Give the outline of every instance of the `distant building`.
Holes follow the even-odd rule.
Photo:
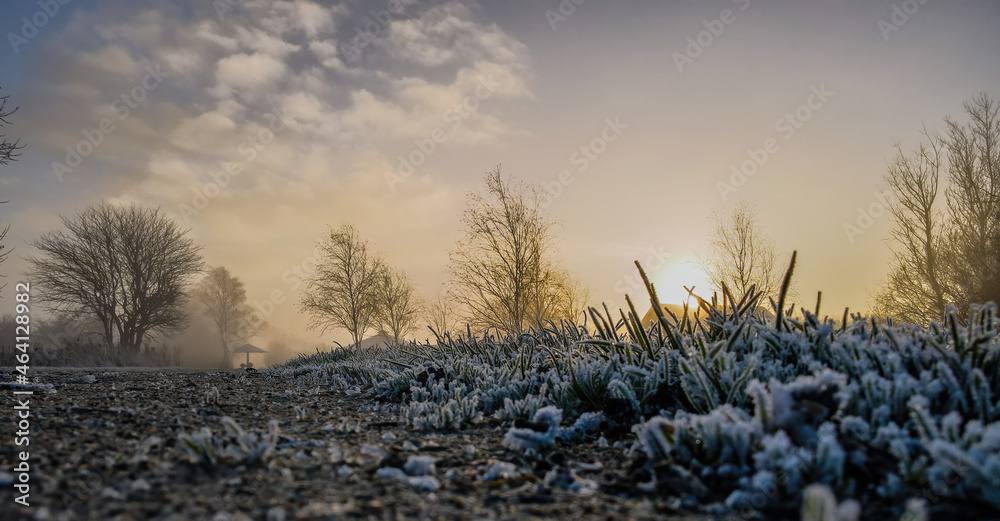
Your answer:
[[[359,347],[363,349],[378,346],[393,345],[393,339],[385,335],[377,334],[376,335],[363,339],[360,343]],[[353,347],[352,343],[349,347]]]
[[[664,314],[668,320],[672,320],[667,310],[673,313],[679,320],[683,320],[683,306],[674,304],[661,304],[661,308],[664,310]],[[652,305],[642,318],[642,324],[648,330],[658,319]],[[757,311],[769,320],[774,319],[774,314],[770,311],[762,307],[758,306]],[[693,320],[696,311],[698,311],[694,302],[689,307],[688,314],[689,320]],[[706,314],[703,309],[698,314],[699,318],[703,318]]]
[[[670,320],[670,313],[673,313],[679,320],[683,320],[684,310],[682,305],[670,304],[661,304],[660,305],[663,310],[664,315]],[[658,318],[654,309],[651,305],[649,309],[641,319],[643,327],[647,329],[658,320]],[[692,303],[689,307],[689,319],[693,319],[695,311],[696,304]],[[700,316],[704,316],[704,310],[698,315]]]

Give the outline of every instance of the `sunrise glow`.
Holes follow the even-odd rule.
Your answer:
[[[692,258],[667,264],[653,276],[653,281],[656,287],[657,293],[662,303],[682,305],[689,302],[689,295],[685,287],[690,288],[694,287],[694,293],[704,299],[710,300],[713,289],[708,276],[700,265]],[[690,299],[690,303],[694,304],[694,299]]]

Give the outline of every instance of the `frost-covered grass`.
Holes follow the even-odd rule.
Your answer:
[[[697,499],[702,504],[719,502],[731,511],[786,516],[803,508],[803,517],[828,519],[880,519],[919,519],[927,508],[956,504],[982,518],[1000,514],[1000,322],[995,304],[974,308],[965,324],[950,309],[940,322],[924,328],[854,315],[840,325],[803,309],[796,317],[776,303],[777,317],[768,319],[758,309],[759,294],[750,293],[737,302],[726,293],[721,302],[701,302],[697,319],[663,317],[649,329],[643,329],[632,301],[617,319],[606,308],[589,312],[593,329],[568,323],[542,325],[526,335],[441,336],[434,344],[331,351],[293,360],[274,370],[305,385],[330,385],[401,404],[409,427],[421,431],[461,429],[489,417],[512,422],[504,444],[513,449],[539,452],[589,436],[633,443],[631,453],[642,480],[636,486],[647,493]],[[812,499],[803,507],[803,493],[808,489]],[[647,284],[654,302],[656,289]]]
[[[273,450],[278,438],[278,424],[273,419],[268,426],[268,432],[259,436],[242,428],[235,420],[227,416],[222,418],[223,436],[216,436],[206,427],[197,432],[189,434],[181,434],[178,438],[179,445],[186,453],[192,463],[210,468],[218,466],[223,463],[240,464],[254,464],[260,462]]]

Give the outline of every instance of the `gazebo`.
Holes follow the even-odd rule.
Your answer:
[[[246,363],[241,365],[240,367],[248,370],[253,369],[253,365],[250,361],[249,355],[252,353],[267,353],[267,351],[248,343],[239,347],[232,349],[232,353],[246,353]]]

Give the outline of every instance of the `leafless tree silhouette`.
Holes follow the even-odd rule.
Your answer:
[[[10,141],[6,139],[6,134],[0,133],[0,166],[4,166],[15,160],[20,155],[19,150],[24,147],[17,141]],[[11,124],[7,118],[15,112],[18,108],[10,109],[6,108],[9,96],[0,96],[0,130]],[[9,224],[0,228],[0,266],[4,262],[11,252],[3,243],[9,231]],[[0,285],[0,290],[4,289],[5,285]],[[4,203],[8,201],[0,201],[0,203]]]
[[[984,92],[965,104],[967,123],[946,118],[947,134],[933,137],[925,131],[925,141],[909,158],[897,147],[897,155],[890,164],[885,178],[898,200],[890,205],[895,222],[893,262],[885,284],[874,297],[874,312],[914,323],[925,323],[939,317],[946,305],[955,305],[962,317],[969,312],[970,305],[989,301],[1000,302],[1000,104]],[[941,177],[946,174],[947,178],[944,206],[940,204],[939,193]]]
[[[466,310],[468,323],[478,329],[495,328],[506,332],[519,333],[541,320],[567,318],[585,305],[572,300],[580,295],[568,272],[557,267],[550,257],[554,248],[553,223],[541,211],[538,204],[539,194],[536,188],[522,184],[513,185],[511,180],[504,179],[499,167],[485,175],[486,193],[471,193],[462,220],[468,230],[450,256],[450,271],[453,277],[453,295],[456,302]]]
[[[383,261],[369,249],[369,245],[351,225],[345,223],[339,230],[331,230],[329,235],[320,245],[321,257],[315,273],[307,279],[300,304],[303,310],[311,314],[310,328],[319,328],[324,332],[331,328],[343,328],[351,334],[354,345],[359,345],[368,329],[375,325],[378,302],[378,291],[386,270]]]
[[[225,267],[219,266],[210,270],[198,286],[192,291],[192,295],[207,313],[219,331],[223,355],[220,363],[222,368],[226,369],[230,368],[230,351],[236,343],[242,342],[260,332],[267,325],[246,302],[246,292],[243,282],[232,274]]]
[[[884,179],[898,198],[889,208],[896,224],[892,237],[896,245],[892,265],[885,289],[876,295],[873,311],[881,315],[890,314],[905,321],[921,323],[939,314],[954,297],[949,291],[947,267],[947,229],[940,207],[935,206],[938,200],[940,181],[944,159],[944,143],[925,131],[928,141],[908,156],[897,143],[895,156],[889,164]]]
[[[168,335],[184,327],[187,318],[183,310],[186,284],[203,268],[199,249],[176,223],[162,215],[159,210],[137,206],[122,206],[103,203],[86,208],[73,217],[61,217],[65,229],[44,234],[32,243],[40,255],[26,259],[32,265],[30,276],[36,282],[42,302],[49,309],[77,316],[95,315],[101,325],[105,343],[125,354],[133,354],[140,349],[147,335],[156,332]]]
[[[393,339],[394,344],[399,344],[406,335],[415,331],[422,311],[422,305],[416,295],[415,288],[404,271],[386,268],[383,273],[378,287],[376,307],[376,322],[380,334]]]
[[[701,263],[714,287],[721,289],[724,283],[736,298],[741,298],[752,286],[762,293],[764,302],[769,298],[777,298],[781,274],[776,266],[776,255],[772,240],[765,236],[758,226],[754,209],[745,201],[741,201],[730,214],[714,213],[714,230],[709,240],[709,255]]]
[[[0,166],[6,165],[13,161],[20,155],[19,150],[24,147],[19,140],[9,141],[4,133],[0,133]],[[17,108],[9,109],[6,106],[8,102],[9,96],[0,96],[0,131],[6,126],[12,125],[8,118],[16,112]]]
[[[437,335],[442,335],[445,333],[455,331],[459,326],[459,319],[458,312],[455,308],[454,303],[449,300],[447,296],[440,296],[429,304],[426,309],[426,319],[429,325]]]

